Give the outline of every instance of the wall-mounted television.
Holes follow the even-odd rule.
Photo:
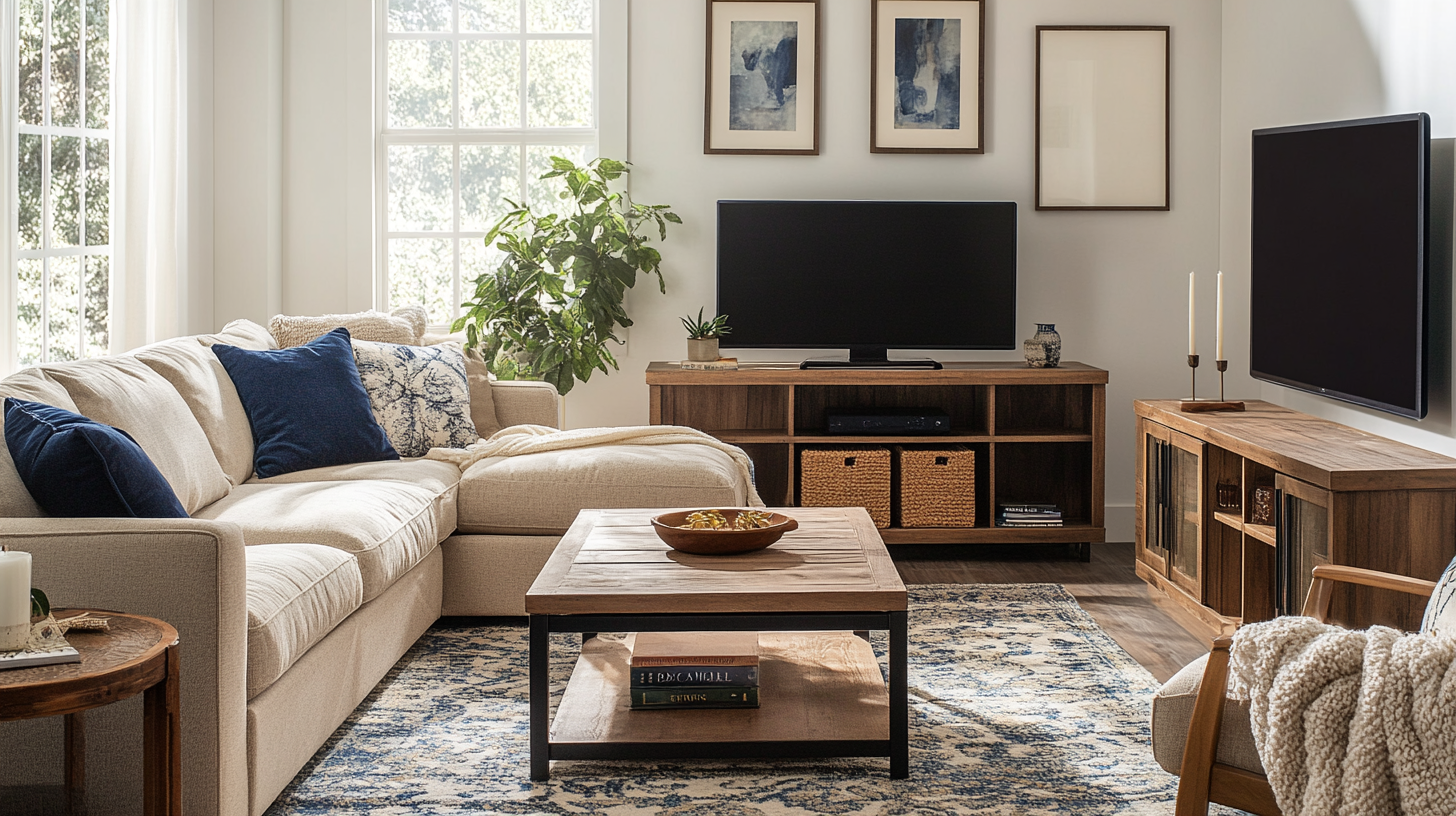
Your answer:
[[[1416,419],[1427,411],[1428,242],[1430,120],[1426,113],[1413,114],[1255,130],[1252,139],[1251,307],[1251,371],[1254,378]]]
[[[888,349],[1011,349],[1016,347],[1017,220],[1015,202],[801,201],[720,201],[718,207],[717,312],[728,315],[732,332],[720,342],[724,348],[849,349],[849,357],[816,362],[823,365],[908,365],[916,361],[889,358]]]

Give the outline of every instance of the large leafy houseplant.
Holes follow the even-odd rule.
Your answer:
[[[595,369],[606,373],[619,367],[607,343],[621,344],[615,329],[633,325],[623,306],[626,290],[634,286],[639,274],[656,274],[660,291],[665,292],[660,253],[648,243],[648,228],[655,224],[659,240],[666,240],[666,222],[682,223],[667,205],[638,205],[609,185],[629,172],[625,162],[599,158],[581,167],[562,157],[552,157],[552,169],[540,178],[561,179],[567,189],[560,195],[569,212],[539,214],[529,206],[508,202],[514,209],[497,222],[483,240],[506,254],[498,268],[475,279],[472,298],[463,305],[467,312],[452,325],[452,331],[466,330],[467,348],[477,349],[498,379],[541,379],[553,384],[562,395],[570,391],[576,380],[587,381]]]

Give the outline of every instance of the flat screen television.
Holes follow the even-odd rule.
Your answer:
[[[717,309],[728,317],[732,332],[720,341],[724,348],[849,349],[849,359],[810,361],[807,365],[907,365],[918,361],[888,358],[888,349],[1013,349],[1016,344],[1016,203],[1010,202],[809,201],[720,201],[718,207]]]
[[[1421,418],[1426,414],[1429,208],[1429,116],[1414,114],[1256,130],[1252,138],[1251,308],[1251,375],[1266,381],[1408,417]]]

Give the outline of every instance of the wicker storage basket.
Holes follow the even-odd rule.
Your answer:
[[[975,491],[975,451],[961,445],[951,445],[935,449],[894,448],[899,477],[895,503],[900,527],[974,527],[976,514]]]
[[[799,451],[800,478],[799,505],[807,507],[864,507],[878,528],[887,528],[890,523],[891,493],[891,452],[888,448],[869,446],[842,446],[834,448],[804,448]]]

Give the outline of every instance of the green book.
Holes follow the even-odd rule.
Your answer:
[[[634,687],[630,689],[631,707],[635,709],[698,708],[759,708],[759,690],[757,686],[749,687],[676,686],[662,687]]]

